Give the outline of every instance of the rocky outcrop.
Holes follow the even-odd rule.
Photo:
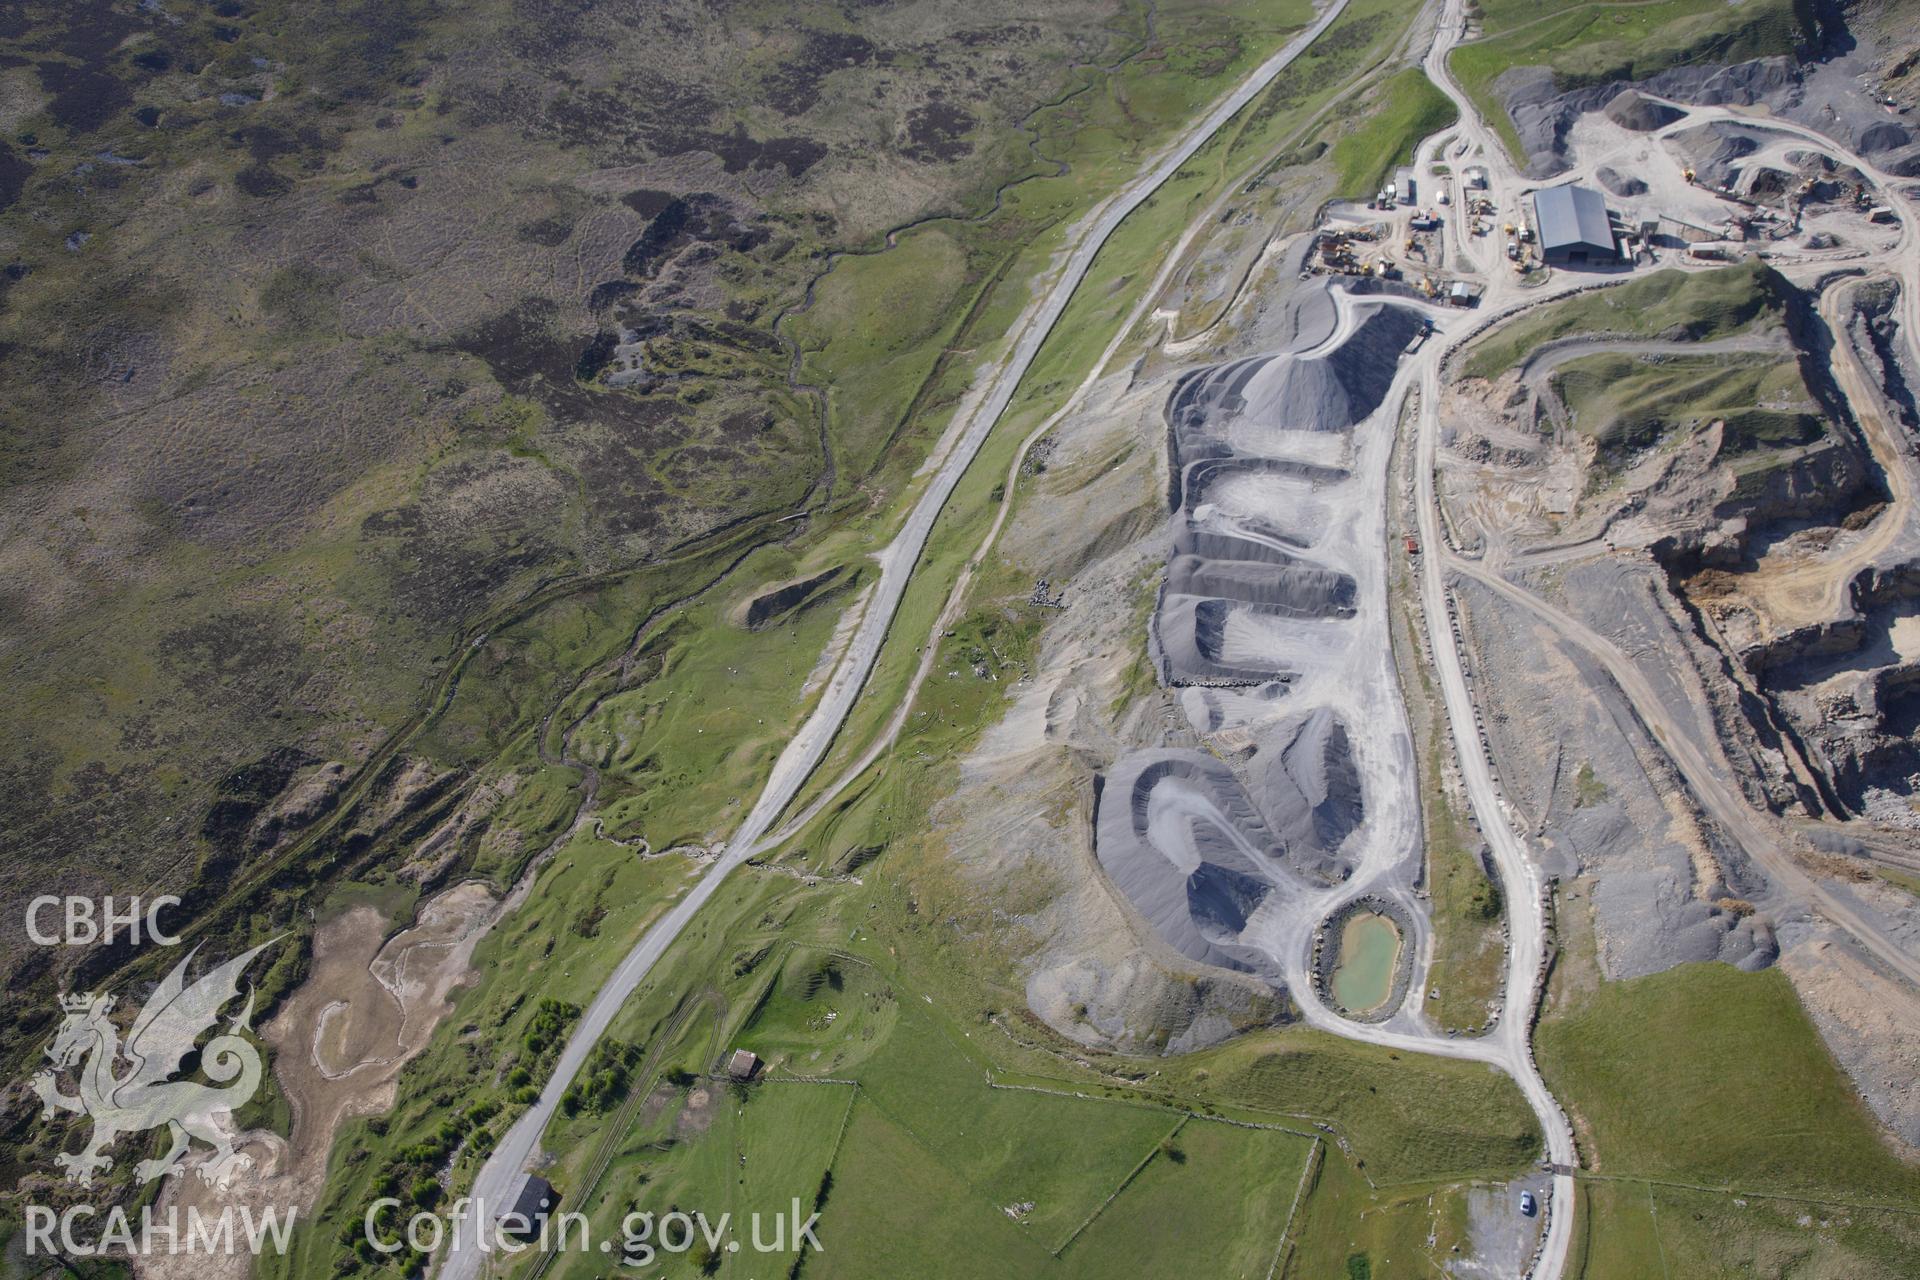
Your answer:
[[[1877,489],[1877,479],[1871,461],[1849,435],[1834,435],[1814,445],[1777,455],[1774,464],[1737,472],[1731,493],[1718,504],[1713,513],[1719,518],[1744,517],[1750,527],[1759,522],[1793,519],[1823,519],[1836,523]]]
[[[1881,392],[1906,432],[1920,437],[1920,404],[1916,403],[1920,372],[1912,366],[1911,347],[1900,332],[1899,286],[1891,281],[1874,281],[1859,286],[1855,293],[1856,309],[1849,321],[1856,347],[1877,373]]]

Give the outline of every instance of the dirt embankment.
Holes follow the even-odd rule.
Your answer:
[[[817,596],[836,584],[844,572],[844,566],[835,566],[821,572],[772,587],[751,598],[735,611],[734,622],[751,630],[758,630],[778,621],[800,607],[814,601]]]
[[[421,906],[412,925],[389,938],[390,921],[373,906],[355,906],[323,922],[315,934],[311,975],[261,1033],[274,1051],[274,1080],[289,1101],[293,1119],[290,1139],[259,1129],[237,1137],[235,1145],[250,1161],[221,1182],[209,1184],[199,1176],[204,1150],[189,1156],[162,1192],[158,1209],[197,1207],[203,1215],[238,1208],[310,1211],[323,1184],[328,1156],[341,1123],[353,1117],[381,1113],[393,1107],[395,1078],[452,1008],[454,989],[469,979],[472,950],[498,917],[501,905],[482,884],[454,885]],[[249,1258],[195,1254],[142,1260],[139,1274],[159,1280],[246,1280]]]

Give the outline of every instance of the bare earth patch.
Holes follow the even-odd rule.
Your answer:
[[[437,1024],[452,1010],[452,991],[469,978],[472,950],[499,916],[499,904],[483,884],[465,883],[446,890],[421,906],[413,925],[387,939],[388,920],[371,906],[357,906],[322,923],[315,935],[312,973],[261,1034],[274,1051],[275,1078],[289,1101],[293,1117],[291,1141],[263,1129],[237,1137],[235,1145],[250,1161],[213,1186],[200,1177],[204,1149],[186,1158],[159,1198],[159,1210],[197,1208],[204,1216],[249,1207],[257,1217],[266,1209],[308,1211],[320,1190],[334,1136],[345,1119],[387,1111],[394,1104],[394,1081],[403,1065],[425,1046]],[[247,1254],[158,1256],[142,1260],[141,1275],[159,1280],[244,1280],[251,1270]]]

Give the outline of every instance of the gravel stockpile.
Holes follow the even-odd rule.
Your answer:
[[[1339,883],[1353,871],[1342,847],[1366,819],[1361,783],[1346,727],[1329,708],[1320,708],[1285,722],[1265,740],[1248,767],[1248,785],[1223,761],[1201,752],[1173,749],[1144,750],[1119,759],[1101,787],[1095,821],[1097,855],[1108,876],[1165,942],[1191,960],[1266,974],[1264,952],[1241,939],[1251,917],[1274,891],[1297,897],[1306,886]]]
[[[1248,919],[1274,887],[1271,864],[1277,859],[1274,842],[1264,820],[1225,764],[1198,751],[1155,750],[1135,753],[1118,761],[1102,787],[1096,817],[1096,854],[1109,877],[1162,940],[1188,959],[1248,972],[1269,972],[1272,964],[1258,950],[1239,941]]]
[[[1607,116],[1623,128],[1639,132],[1651,132],[1674,122],[1682,117],[1683,113],[1673,106],[1647,98],[1636,90],[1629,89],[1621,92],[1608,102],[1604,109]]]
[[[1401,355],[1427,322],[1418,311],[1381,295],[1334,296],[1327,281],[1303,285],[1281,304],[1270,329],[1291,339],[1283,349],[1217,363],[1179,376],[1166,399],[1173,543],[1148,639],[1163,684],[1181,689],[1179,704],[1208,751],[1156,747],[1121,756],[1100,788],[1095,819],[1096,854],[1112,883],[1166,943],[1188,958],[1279,979],[1275,965],[1345,896],[1370,890],[1405,893],[1395,877],[1418,875],[1418,799],[1408,793],[1412,756],[1384,641],[1379,514],[1392,426],[1381,412],[1402,369]]]
[[[1695,170],[1699,181],[1706,186],[1725,189],[1734,187],[1739,179],[1740,161],[1760,150],[1764,138],[1755,132],[1724,121],[1716,121],[1692,128],[1681,130],[1669,136],[1667,142]]]
[[[1533,178],[1548,178],[1564,172],[1571,164],[1566,142],[1573,122],[1582,113],[1604,111],[1628,129],[1651,130],[1672,122],[1650,123],[1672,109],[1646,100],[1644,93],[1692,105],[1763,105],[1788,116],[1801,100],[1801,74],[1789,58],[1779,57],[1754,60],[1729,67],[1691,66],[1674,68],[1634,85],[1618,81],[1560,92],[1551,71],[1543,67],[1513,67],[1493,81],[1493,88],[1509,111],[1527,157],[1525,172]],[[1625,120],[1613,115],[1618,102]]]
[[[1175,548],[1151,631],[1162,679],[1170,685],[1248,685],[1292,679],[1296,668],[1284,655],[1235,655],[1228,634],[1236,614],[1245,619],[1348,619],[1354,616],[1357,585],[1351,576],[1293,554],[1310,548],[1318,535],[1311,493],[1349,480],[1345,469],[1260,452],[1306,435],[1348,432],[1378,409],[1390,389],[1400,354],[1426,322],[1409,308],[1373,301],[1358,304],[1343,330],[1325,287],[1303,291],[1293,302],[1295,349],[1205,367],[1178,378],[1169,399],[1170,503],[1175,512]],[[1294,498],[1275,511],[1280,492]]]
[[[1347,728],[1330,708],[1321,707],[1280,727],[1253,762],[1261,804],[1286,850],[1287,858],[1302,870],[1328,880],[1344,879],[1353,868],[1339,854],[1348,837],[1359,829],[1366,815],[1361,782]]]
[[[1304,563],[1279,565],[1250,561],[1216,560],[1193,556],[1179,556],[1168,566],[1167,593],[1219,597],[1258,605],[1273,616],[1297,617],[1350,618],[1355,612],[1356,583],[1344,573]]]
[[[1595,171],[1595,179],[1609,192],[1617,197],[1628,198],[1645,194],[1649,189],[1647,183],[1638,178],[1630,177],[1621,174],[1609,166],[1602,166]]]

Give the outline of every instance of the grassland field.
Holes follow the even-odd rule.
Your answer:
[[[1619,1276],[1904,1275],[1920,1264],[1920,1172],[1896,1153],[1825,1045],[1785,975],[1774,969],[1749,974],[1718,964],[1692,964],[1624,982],[1604,981],[1597,972],[1582,883],[1557,906],[1562,948],[1537,1036],[1537,1056],[1548,1084],[1570,1112],[1582,1158],[1582,1211],[1576,1222],[1572,1275],[1587,1280]]]
[[[1395,167],[1412,161],[1416,146],[1424,139],[1452,125],[1459,116],[1453,101],[1440,91],[1419,67],[1408,67],[1384,81],[1379,105],[1369,114],[1363,126],[1345,134],[1332,148],[1333,161],[1338,171],[1339,193],[1349,198],[1368,199],[1381,188]]]

